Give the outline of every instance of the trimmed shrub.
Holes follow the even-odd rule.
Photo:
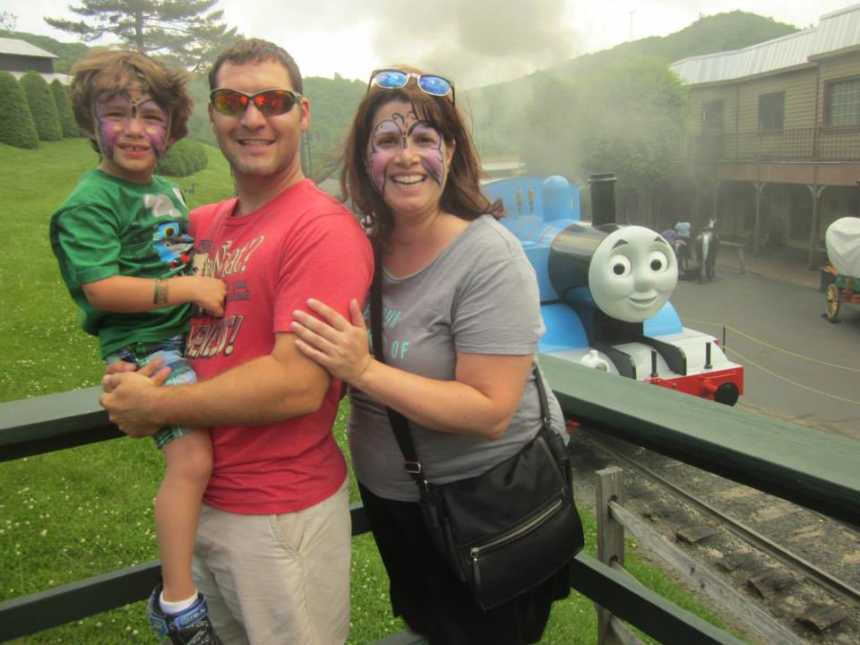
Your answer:
[[[39,139],[43,141],[56,141],[62,139],[62,130],[56,105],[50,89],[44,78],[36,72],[27,72],[21,77],[20,82],[28,102]]]
[[[22,87],[11,73],[4,71],[0,71],[0,142],[19,148],[38,148],[38,137],[30,110]]]
[[[156,172],[161,175],[179,177],[188,176],[206,168],[208,164],[208,157],[202,144],[188,139],[182,139],[172,146],[165,156],[159,162]]]
[[[68,88],[62,84],[59,80],[55,79],[50,85],[51,90],[57,110],[61,126],[62,136],[68,138],[79,137],[80,133],[74,115]]]

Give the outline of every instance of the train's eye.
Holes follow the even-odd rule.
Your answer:
[[[612,272],[615,276],[622,277],[629,274],[631,272],[632,266],[630,260],[625,256],[621,255],[617,255],[610,258],[609,264]]]
[[[669,260],[666,254],[661,251],[652,251],[649,256],[649,267],[655,272],[660,272],[669,268]]]

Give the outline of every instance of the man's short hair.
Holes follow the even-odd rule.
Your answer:
[[[93,118],[93,106],[100,96],[114,94],[126,90],[136,83],[140,84],[142,91],[150,95],[170,116],[169,138],[176,142],[188,134],[187,123],[192,110],[192,100],[186,89],[187,77],[184,71],[172,69],[163,64],[135,51],[95,49],[71,68],[73,79],[71,85],[72,104],[76,122],[83,131],[89,133],[95,150],[99,151],[95,138],[96,127]]]
[[[293,90],[301,94],[303,93],[303,86],[301,74],[295,60],[282,48],[270,42],[261,39],[251,38],[238,41],[220,54],[211,67],[208,77],[210,90],[217,89],[217,73],[225,62],[240,65],[252,62],[275,61],[279,63],[287,70]]]

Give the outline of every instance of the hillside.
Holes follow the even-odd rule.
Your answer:
[[[584,82],[589,75],[600,69],[648,59],[664,65],[689,56],[744,47],[796,31],[795,27],[754,14],[735,11],[701,18],[684,29],[664,37],[651,37],[625,43],[610,49],[578,57],[526,77],[465,92],[462,105],[470,112],[479,149],[484,156],[519,153],[525,116],[539,112],[541,102],[553,100],[552,87],[555,78],[569,83]],[[305,79],[305,93],[312,101],[311,130],[304,153],[310,155],[308,174],[320,180],[331,172],[339,156],[343,138],[365,87],[363,82],[346,80],[336,74],[334,79],[311,77]],[[89,49],[82,43],[62,43],[49,37],[17,32],[0,32],[0,35],[22,39],[58,55],[55,67],[56,71],[67,72],[73,62]],[[204,75],[192,79],[191,91],[196,107],[190,123],[191,137],[214,145],[206,108],[209,90]]]
[[[564,71],[574,72],[579,69],[609,63],[614,59],[630,57],[647,57],[664,59],[668,63],[693,56],[742,48],[798,31],[796,27],[748,12],[734,11],[704,17],[679,31],[664,37],[651,37],[621,44],[611,49],[581,56],[564,65],[545,72]]]
[[[545,93],[555,79],[574,84],[599,70],[648,59],[666,65],[687,57],[745,47],[797,31],[796,27],[754,14],[740,11],[734,11],[701,18],[684,29],[664,37],[651,37],[624,43],[610,49],[580,56],[553,67],[513,81],[480,88],[467,93],[472,112],[477,141],[482,154],[509,154],[517,152],[511,141],[510,132],[522,130],[521,118],[523,114],[532,111],[535,104],[553,99]]]

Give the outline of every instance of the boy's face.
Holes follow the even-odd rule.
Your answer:
[[[159,158],[166,152],[172,142],[169,138],[169,114],[138,85],[134,85],[124,90],[99,96],[93,107],[94,134],[102,155],[101,170],[109,174],[134,183],[146,183],[150,181]]]

